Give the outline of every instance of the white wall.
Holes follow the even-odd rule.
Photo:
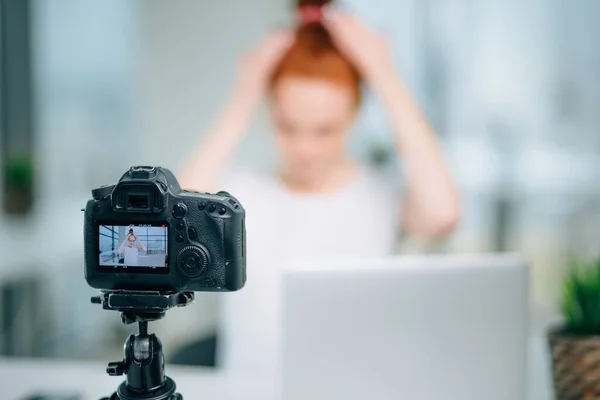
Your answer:
[[[285,23],[290,14],[287,1],[273,0],[244,1],[240,0],[178,0],[174,1],[146,0],[140,3],[140,47],[135,81],[135,143],[141,144],[129,163],[158,164],[176,171],[180,168],[225,102],[230,91],[236,70],[236,62],[242,53],[258,43],[266,32]],[[178,342],[197,338],[200,334],[213,328],[216,322],[218,295],[197,294],[195,304],[187,308],[170,311],[165,320],[156,324],[163,341]],[[242,159],[260,160],[265,148],[269,148],[267,119],[262,114],[257,121],[243,147]]]
[[[51,276],[60,269],[68,271],[86,292],[82,271],[81,209],[92,186],[114,182],[127,167],[135,163],[159,164],[178,171],[217,114],[231,89],[238,57],[269,31],[290,21],[292,0],[165,0],[82,2],[75,0],[34,1],[36,75],[40,185],[37,212],[28,221],[11,221],[0,214],[0,274],[13,276],[36,267]],[[598,95],[597,73],[598,47],[590,46],[598,2],[587,0],[573,5],[553,0],[472,2],[467,0],[347,0],[348,7],[391,36],[400,72],[420,100],[428,100],[424,84],[426,67],[424,39],[435,48],[426,50],[438,55],[448,79],[447,95],[441,101],[448,115],[448,154],[466,195],[465,223],[456,240],[456,250],[481,250],[487,247],[491,225],[489,197],[494,196],[496,179],[507,163],[496,147],[489,121],[507,120],[518,136],[510,139],[521,149],[517,187],[523,192],[522,221],[513,234],[514,243],[539,258],[534,279],[541,302],[553,297],[556,265],[568,242],[563,239],[583,229],[578,225],[563,229],[569,213],[595,189],[600,172],[595,142],[600,119],[596,110]],[[165,340],[191,338],[214,325],[218,296],[205,295],[191,308],[172,311],[159,325]],[[266,116],[261,114],[242,148],[241,162],[269,161],[273,155]],[[374,103],[369,103],[357,129],[364,135],[365,143],[391,140],[384,112]],[[574,114],[560,118],[558,99],[562,92],[567,105],[575,105]],[[36,254],[30,254],[23,245],[33,240],[44,247]],[[98,323],[118,318],[94,309],[93,314]],[[39,266],[41,255],[59,261]],[[67,233],[63,238],[53,234],[58,226]],[[423,12],[432,20],[423,27]],[[65,313],[64,321],[74,319]]]
[[[274,28],[285,24],[290,15],[288,1],[274,0],[244,1],[240,0],[179,0],[166,2],[158,0],[148,0],[141,3],[140,57],[135,81],[136,93],[136,130],[139,143],[143,143],[143,152],[137,154],[136,161],[143,163],[154,163],[176,170],[182,166],[201,136],[209,127],[230,93],[236,70],[236,63],[241,54],[259,42],[263,35]],[[270,147],[267,139],[268,123],[262,115],[251,131],[251,136],[243,146],[242,156],[249,156],[259,160],[262,149]]]
[[[36,197],[33,212],[25,218],[13,218],[0,213],[0,281],[4,282],[32,274],[40,276],[51,297],[47,304],[53,311],[45,317],[52,320],[54,329],[48,329],[47,341],[54,343],[57,337],[73,337],[74,352],[77,338],[85,338],[95,343],[101,343],[104,329],[118,323],[118,314],[103,311],[98,306],[90,307],[89,296],[96,292],[85,284],[83,269],[83,214],[80,210],[90,196],[90,188],[119,178],[118,172],[124,167],[113,164],[122,150],[115,143],[126,143],[129,130],[129,85],[134,43],[136,1],[107,0],[100,2],[83,2],[76,0],[55,0],[51,2],[32,1],[32,51],[35,106]]]
[[[130,146],[131,118],[131,80],[136,51],[137,13],[137,1],[108,0],[100,2],[83,2],[76,0],[56,0],[51,2],[35,1],[32,7],[34,76],[38,167],[39,175],[37,193],[44,200],[61,202],[67,194],[88,197],[93,186],[115,182],[125,169],[127,150]]]

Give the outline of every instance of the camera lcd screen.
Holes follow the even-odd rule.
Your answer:
[[[136,225],[99,225],[99,266],[100,270],[108,272],[146,273],[168,273],[168,229],[167,225],[147,224],[140,224]]]

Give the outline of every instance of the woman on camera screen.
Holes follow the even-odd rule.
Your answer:
[[[127,266],[139,266],[139,252],[146,252],[147,250],[144,244],[139,240],[137,236],[131,228],[125,239],[121,244],[117,251],[120,257],[124,257],[124,264]]]
[[[434,132],[402,80],[395,72],[390,49],[383,37],[370,29],[355,16],[320,1],[300,0],[297,27],[273,33],[243,59],[234,93],[214,127],[204,138],[180,178],[182,187],[201,191],[225,189],[235,195],[246,208],[248,281],[244,290],[223,296],[222,331],[219,340],[220,366],[246,368],[274,367],[278,357],[279,272],[289,262],[302,259],[333,257],[344,258],[392,255],[401,230],[428,239],[440,238],[451,232],[459,219],[459,201],[457,191],[444,160]],[[350,130],[360,107],[363,84],[375,93],[386,109],[393,131],[395,150],[402,165],[402,181],[392,180],[352,158],[346,148]],[[276,168],[235,171],[228,170],[230,160],[243,139],[253,114],[263,98],[267,98],[274,129],[274,140],[279,157]]]

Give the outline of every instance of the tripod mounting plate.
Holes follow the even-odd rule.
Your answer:
[[[101,295],[91,298],[92,303],[99,304],[106,310],[112,310],[121,312],[123,322],[127,324],[135,322],[152,321],[157,320],[163,317],[167,310],[176,307],[181,307],[186,306],[193,302],[194,298],[194,292],[171,292],[149,291],[109,290],[102,290]]]

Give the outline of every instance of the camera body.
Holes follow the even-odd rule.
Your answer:
[[[246,282],[245,231],[245,210],[236,198],[224,191],[214,194],[193,192],[182,190],[173,174],[166,168],[148,166],[134,166],[124,174],[116,185],[105,186],[92,190],[93,198],[87,202],[84,215],[85,279],[91,287],[109,290],[196,291],[235,291],[241,289]]]

